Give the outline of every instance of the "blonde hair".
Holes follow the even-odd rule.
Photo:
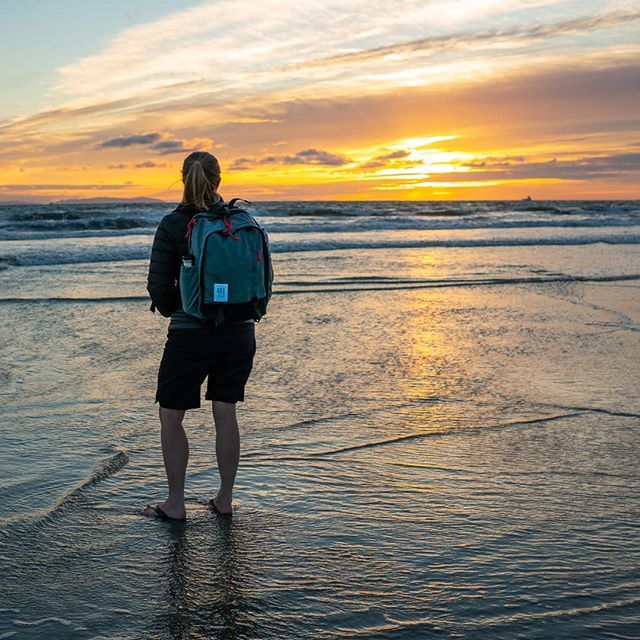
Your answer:
[[[220,166],[218,161],[212,154],[202,151],[195,151],[185,158],[182,169],[182,178],[184,185],[183,202],[202,209],[207,209],[210,204],[221,198],[217,192],[220,181]]]

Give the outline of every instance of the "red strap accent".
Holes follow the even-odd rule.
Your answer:
[[[232,230],[233,222],[228,220],[229,219],[225,216],[224,215],[223,220],[225,227],[225,229],[221,232],[224,236],[234,238],[232,239],[239,240],[239,239],[240,238],[233,234]]]
[[[185,235],[185,239],[189,240],[193,226],[195,225],[198,219],[195,216],[190,219],[188,223],[187,228]]]
[[[230,237],[236,240],[240,239],[232,232],[233,222],[228,220],[226,216],[222,218],[226,228],[221,232],[225,237]],[[195,216],[189,220],[186,231],[185,236],[187,240],[189,239],[192,231],[193,226],[196,224],[199,218]]]
[[[262,254],[260,253],[258,249],[256,249],[256,253],[257,261],[261,263],[263,260]]]

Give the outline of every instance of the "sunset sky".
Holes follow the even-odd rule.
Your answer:
[[[197,148],[219,156],[223,172],[222,195],[268,200],[293,199],[433,199],[552,198],[640,198],[640,1],[482,0],[295,0],[211,0],[113,0],[107,4],[75,0],[25,0],[2,3],[0,134],[0,200],[48,201],[62,198],[150,196],[174,202],[180,199],[179,171],[184,155]]]

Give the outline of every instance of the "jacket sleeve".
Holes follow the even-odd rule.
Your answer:
[[[172,236],[166,228],[163,221],[161,221],[155,234],[151,252],[147,284],[147,290],[152,300],[151,311],[158,309],[162,316],[170,317],[174,310],[179,307],[178,298],[178,288],[175,273],[175,267],[177,260],[177,251]]]

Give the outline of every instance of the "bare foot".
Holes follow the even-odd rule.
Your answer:
[[[179,504],[171,503],[167,500],[157,505],[165,514],[171,518],[182,519],[186,517],[186,511],[184,503]],[[143,515],[153,517],[158,517],[157,513],[153,507],[147,506],[143,511]]]
[[[214,498],[212,498],[209,502],[213,509],[223,515],[230,515],[233,513],[232,504],[232,500],[227,498],[221,498],[219,495]]]

